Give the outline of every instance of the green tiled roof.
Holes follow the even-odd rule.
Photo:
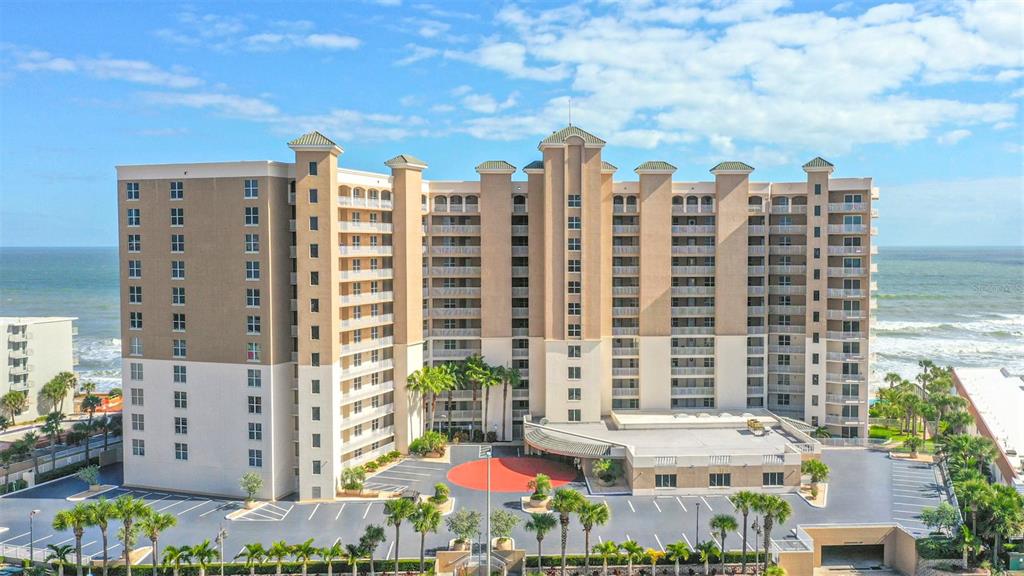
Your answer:
[[[595,144],[604,145],[605,141],[575,126],[570,125],[553,133],[542,141],[540,145],[549,144],[558,144],[563,143],[568,137],[576,136],[582,138],[585,144]]]
[[[539,160],[535,160],[524,166],[523,170],[532,170],[534,169],[543,170],[544,166],[543,161]]]
[[[612,449],[611,444],[590,441],[567,435],[561,435],[531,426],[526,428],[524,432],[524,438],[531,446],[550,453],[583,458],[596,458],[611,455]]]
[[[328,147],[337,146],[337,144],[329,139],[321,133],[317,131],[312,131],[292,140],[287,144],[290,146],[323,146]]]
[[[476,170],[508,170],[515,171],[516,167],[505,161],[501,160],[494,160],[490,161],[486,161],[481,163],[476,166]]]
[[[803,168],[819,168],[834,167],[834,165],[826,160],[818,156],[803,165]]]
[[[658,171],[673,171],[677,169],[675,166],[663,161],[647,161],[636,167],[635,171],[655,170]]]
[[[718,170],[729,171],[739,171],[743,170],[748,171],[753,171],[754,168],[745,163],[737,161],[726,161],[720,163],[710,170],[713,172]]]
[[[385,165],[390,166],[394,164],[408,164],[426,166],[426,162],[413,156],[405,154],[401,154],[385,162]]]
[[[615,171],[619,168],[614,165],[606,161],[602,161],[602,171]]]

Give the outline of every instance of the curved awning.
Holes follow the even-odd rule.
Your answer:
[[[584,458],[622,458],[621,450],[613,452],[613,444],[590,441],[576,437],[554,433],[534,426],[526,426],[524,430],[524,439],[528,445],[538,450],[549,453],[566,456]]]

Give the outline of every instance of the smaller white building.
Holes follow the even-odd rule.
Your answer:
[[[15,417],[15,423],[29,422],[48,413],[51,407],[39,398],[41,388],[57,374],[64,371],[74,371],[75,361],[72,341],[78,330],[72,323],[78,318],[70,317],[0,317],[0,388],[0,396],[12,391],[24,391],[28,393],[28,409]]]
[[[1024,376],[1010,374],[1006,369],[988,368],[954,368],[954,382],[958,394],[968,402],[968,410],[974,419],[972,433],[990,438],[998,448],[999,453],[991,468],[996,481],[1015,487],[1019,492],[1024,493]]]

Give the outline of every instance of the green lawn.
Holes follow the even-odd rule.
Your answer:
[[[876,439],[883,439],[893,443],[901,443],[905,441],[909,438],[909,434],[896,428],[876,425],[872,425],[869,430],[869,437]],[[930,454],[935,453],[936,448],[935,443],[932,439],[928,439],[919,450],[920,453]],[[897,452],[909,452],[909,450],[901,446],[893,450]]]

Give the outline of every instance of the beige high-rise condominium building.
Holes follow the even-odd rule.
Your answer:
[[[295,163],[253,162],[118,167],[127,483],[235,495],[240,474],[255,470],[264,476],[265,498],[298,491],[300,499],[333,498],[341,470],[389,450],[403,450],[423,428],[422,403],[406,392],[406,376],[424,364],[455,361],[479,352],[489,363],[516,367],[523,376],[518,388],[490,393],[485,428],[508,440],[522,437],[524,415],[556,422],[595,421],[612,413],[761,408],[828,428],[834,436],[865,436],[867,416],[873,186],[870,178],[831,178],[833,166],[818,157],[803,166],[807,178],[791,183],[752,182],[749,165],[726,161],[712,168],[713,181],[675,181],[675,167],[662,160],[642,163],[631,181],[614,181],[616,167],[602,160],[605,141],[571,125],[542,140],[539,159],[524,166],[525,180],[513,180],[517,168],[504,161],[482,162],[475,181],[424,181],[425,162],[404,154],[387,161],[388,174],[339,168],[340,147],[316,131],[291,141]],[[437,403],[436,426],[467,430],[481,427],[481,402],[467,389]]]
[[[77,329],[72,323],[78,319],[71,317],[0,317],[0,396],[13,392],[23,393],[27,402],[23,411],[13,416],[13,423],[24,423],[33,421],[50,413],[55,408],[41,395],[42,387],[60,372],[73,372],[77,362],[73,347],[73,338],[77,333]],[[12,414],[5,412],[0,415],[11,420]],[[69,395],[67,405],[71,404]]]

